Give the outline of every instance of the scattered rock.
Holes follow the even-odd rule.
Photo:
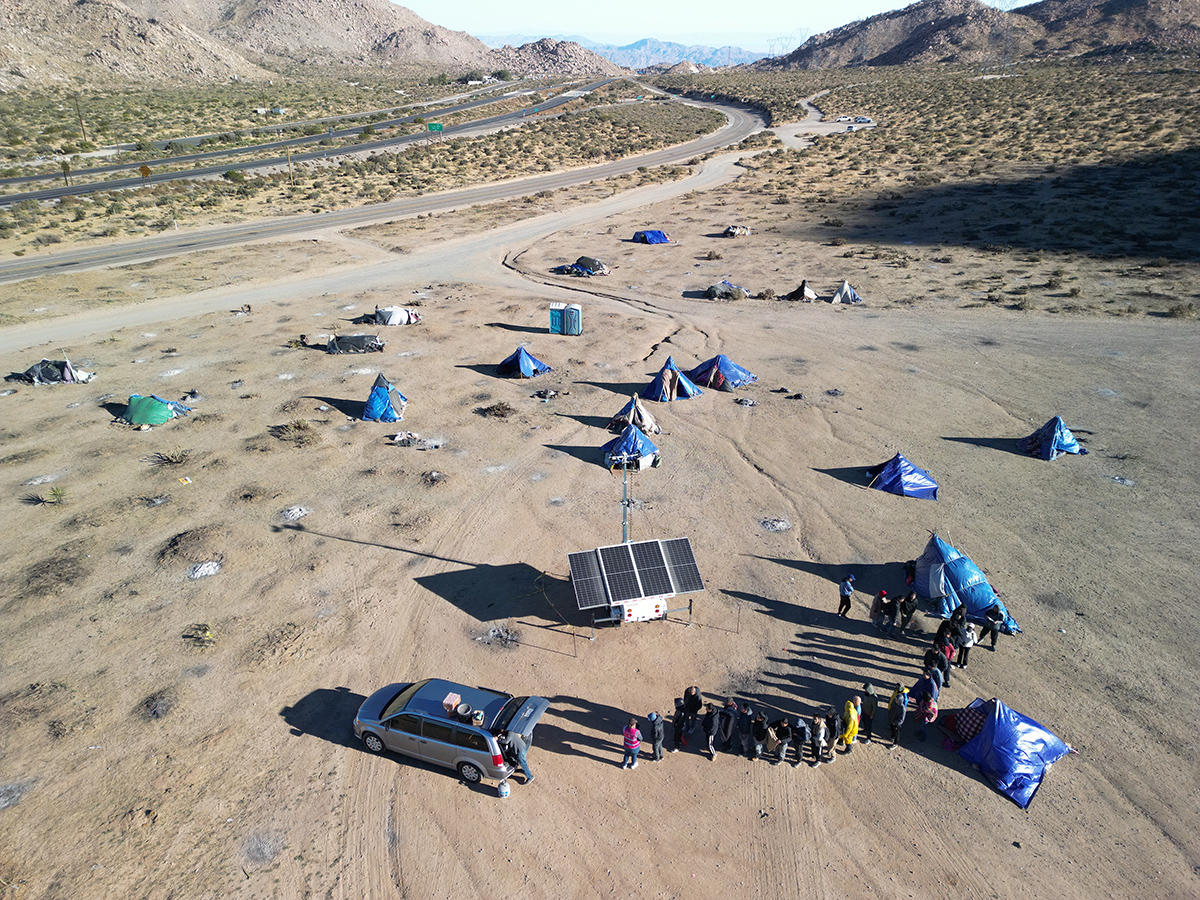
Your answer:
[[[493,418],[506,419],[515,413],[516,411],[511,405],[504,401],[500,401],[489,406],[480,408],[476,411],[480,416]]]
[[[1112,480],[1117,483],[1126,486],[1134,486],[1134,481],[1120,476],[1112,476]]]
[[[25,780],[0,784],[0,810],[15,806],[32,787],[37,782],[34,778]]]
[[[175,706],[176,701],[173,691],[168,688],[153,693],[139,703],[136,709],[137,714],[146,721],[151,721],[161,719],[168,715]]]
[[[744,397],[735,398],[735,403],[744,407],[753,407],[758,405],[756,400]]]
[[[508,623],[489,626],[484,630],[473,635],[475,641],[482,644],[500,649],[512,649],[520,645],[519,633],[517,629]]]
[[[760,524],[763,529],[772,532],[784,532],[792,529],[793,525],[787,518],[772,518],[768,517],[760,520]]]
[[[422,474],[422,479],[425,484],[430,487],[442,484],[447,480],[448,476],[444,473],[434,470]]]
[[[833,397],[843,396],[843,391],[837,388],[833,388],[825,391],[826,395]]]
[[[441,448],[445,442],[443,438],[423,438],[418,434],[414,432],[400,432],[394,436],[393,440],[397,446],[414,448],[420,450],[435,450]]]
[[[261,830],[252,833],[244,841],[242,845],[242,852],[246,860],[254,864],[263,865],[270,863],[276,858],[286,845],[283,836],[278,832],[267,830]]]

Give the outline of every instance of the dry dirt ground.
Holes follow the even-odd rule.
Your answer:
[[[1199,486],[1192,459],[1200,405],[1196,323],[871,303],[886,287],[867,273],[859,309],[762,301],[722,304],[680,295],[726,273],[749,282],[777,265],[784,285],[806,275],[825,291],[841,279],[836,263],[803,266],[817,245],[765,233],[734,242],[702,237],[727,219],[734,196],[724,189],[509,248],[531,274],[587,251],[621,266],[610,278],[555,287],[498,268],[499,253],[473,277],[442,284],[396,270],[386,287],[304,289],[255,303],[248,317],[222,311],[111,331],[70,345],[72,360],[101,374],[92,385],[30,388],[2,397],[4,599],[0,611],[0,883],[13,897],[584,896],[1195,896],[1200,890],[1195,742],[1198,624],[1185,603],[1197,569]],[[894,748],[875,742],[816,770],[686,751],[622,772],[618,732],[626,716],[666,710],[685,685],[796,715],[845,699],[868,679],[880,687],[915,679],[923,638],[881,639],[864,620],[871,591],[902,586],[902,562],[919,554],[931,528],[949,537],[986,570],[1025,632],[973,657],[943,696],[943,709],[994,696],[1048,725],[1080,752],[1054,765],[1028,812],[1005,801],[935,738]],[[565,554],[619,539],[621,482],[599,465],[604,423],[671,353],[685,368],[720,351],[759,374],[751,409],[718,392],[660,407],[664,467],[635,477],[634,538],[691,536],[706,584],[690,628],[679,619],[596,632],[573,609]],[[551,698],[529,758],[538,780],[505,800],[439,770],[362,751],[349,726],[361,699],[383,683],[432,675]],[[421,301],[422,326],[388,329],[385,353],[346,358],[287,346],[299,333],[362,332],[346,320],[378,303]],[[384,371],[411,400],[403,427],[446,442],[438,451],[403,449],[388,442],[396,427],[356,421],[377,371]],[[937,504],[864,490],[861,469],[901,451],[934,474],[943,489]],[[1012,441],[1057,412],[1086,440],[1091,455],[1045,463],[1015,453]],[[109,422],[132,391],[175,398],[199,391],[193,416],[141,433]],[[493,366],[522,342],[556,370],[530,383],[495,378]],[[546,334],[548,299],[582,301],[586,333],[576,338]],[[664,224],[682,243],[660,248],[621,243],[635,228]],[[849,620],[835,618],[837,579],[853,570],[860,590]],[[519,631],[521,645],[502,650],[474,639],[498,621]],[[302,421],[307,441],[284,441],[277,426]],[[220,560],[219,574],[190,581],[189,566]],[[478,413],[501,399],[517,409],[507,420]],[[26,353],[0,358],[7,372],[37,361]],[[281,511],[297,505],[311,512],[290,528]],[[760,523],[778,516],[795,527],[775,534]],[[207,624],[215,646],[183,638]],[[530,395],[544,386],[564,392],[546,404]]]

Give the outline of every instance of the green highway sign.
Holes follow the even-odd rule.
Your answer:
[[[443,123],[428,123],[427,127],[429,132],[444,132]]]

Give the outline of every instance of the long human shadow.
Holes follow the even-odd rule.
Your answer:
[[[270,526],[273,532],[292,531],[347,543],[380,548],[461,567],[414,578],[416,583],[482,622],[521,617],[551,618],[571,626],[581,627],[589,621],[578,609],[568,580],[556,577],[521,562],[498,565],[473,563],[432,553],[310,529],[301,522]]]
[[[995,181],[949,181],[935,186],[910,188],[892,199],[878,201],[847,222],[839,233],[850,242],[873,242],[979,246],[996,245],[1035,249],[1040,252],[1080,252],[1103,257],[1152,256],[1173,259],[1192,259],[1200,242],[1200,220],[1192,212],[1200,206],[1200,184],[1194,176],[1200,168],[1200,149],[1191,148],[1146,154],[1124,162],[1075,166],[1030,177]],[[790,228],[793,236],[806,232],[803,225]]]
[[[329,406],[348,417],[360,420],[365,410],[365,401],[309,395],[303,398],[314,400]]]
[[[557,736],[551,731],[548,745],[541,744],[543,724],[538,724],[535,734],[535,741],[552,752],[560,752],[572,755],[578,752],[574,746],[579,745],[608,754],[604,756],[585,754],[598,761],[620,765],[622,753],[621,734],[630,717],[637,718],[644,737],[649,732],[646,716],[651,710],[632,712],[571,695],[556,695],[549,698],[551,714],[555,717],[599,734],[561,731]],[[557,746],[551,742],[557,737],[559,741]],[[650,748],[643,747],[643,752]]]
[[[976,446],[1005,452],[1024,457],[1032,457],[1021,448],[1021,439],[1015,438],[998,438],[955,436],[942,436],[943,440]]]
[[[904,573],[904,563],[896,562],[869,564],[827,564],[795,559],[755,556],[756,558],[803,571],[827,580],[837,586],[848,574],[854,574],[855,599],[861,603],[862,595],[872,596],[882,589],[902,595],[907,589]],[[837,593],[835,589],[830,589],[831,608],[837,610]]]

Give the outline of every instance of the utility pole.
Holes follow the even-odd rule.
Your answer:
[[[289,174],[289,183],[294,187],[294,175],[293,171],[290,145],[286,149]]]
[[[70,187],[69,177],[70,169],[70,165],[68,161],[64,159],[65,160],[61,160],[61,167],[65,185]]]
[[[74,93],[74,103],[77,113],[83,142],[88,140],[88,139],[86,130],[80,107],[79,98],[79,93]]]

